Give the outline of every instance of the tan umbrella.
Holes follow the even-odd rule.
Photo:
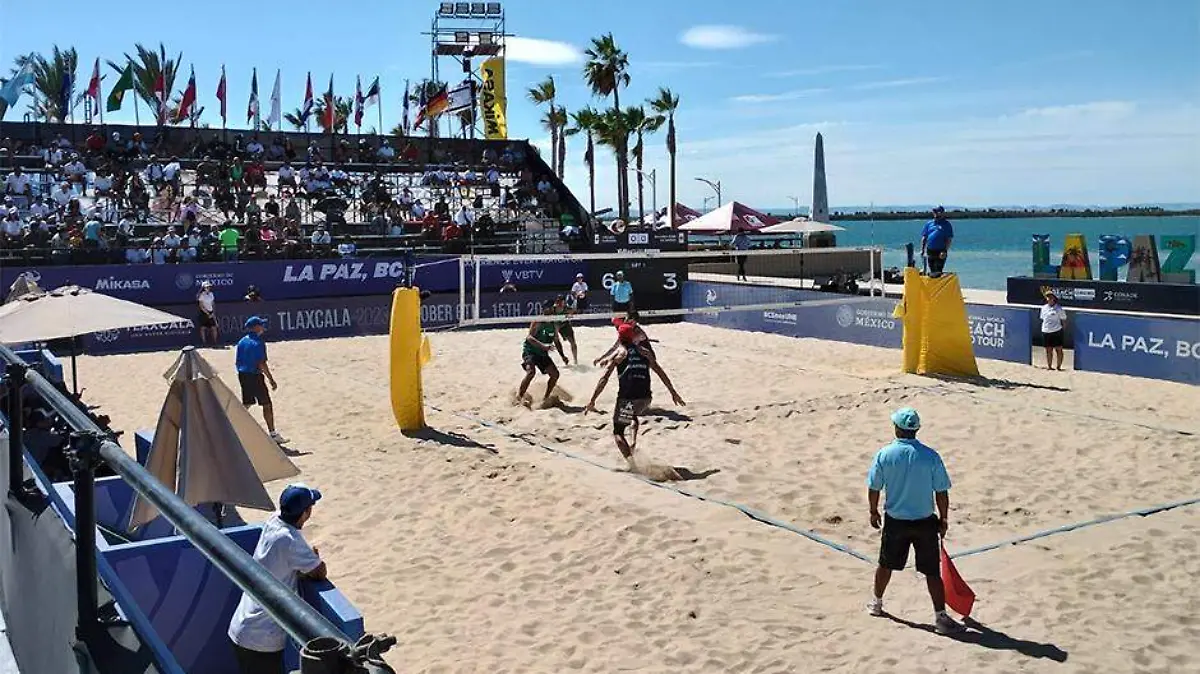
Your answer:
[[[300,471],[283,453],[194,347],[186,347],[164,376],[170,383],[170,390],[162,408],[146,464],[147,470],[190,505],[209,503],[229,504],[270,511],[275,507],[263,483],[297,475]],[[135,502],[129,525],[132,530],[153,520],[159,513],[154,506],[139,498]]]
[[[796,233],[801,234],[845,231],[845,228],[833,224],[797,218],[792,220],[773,225],[764,228],[759,232],[772,234],[779,233]]]
[[[18,295],[0,307],[0,344],[19,344],[71,338],[96,332],[181,322],[191,324],[190,320],[132,302],[115,298],[76,286],[65,286],[49,291],[34,291]],[[78,392],[73,348],[72,353],[72,371],[75,382],[74,391]],[[20,289],[14,287],[14,294]]]

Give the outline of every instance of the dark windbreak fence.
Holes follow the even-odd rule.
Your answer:
[[[158,508],[162,515],[234,584],[257,600],[290,636],[305,647],[307,661],[303,658],[301,671],[342,672],[391,672],[376,658],[395,641],[385,637],[373,641],[373,648],[356,648],[334,625],[251,558],[246,552],[155,478],[123,450],[89,417],[42,375],[30,368],[8,347],[0,345],[0,356],[10,380],[10,397],[20,397],[21,380],[57,412],[73,431],[71,444],[76,500],[76,559],[79,619],[78,634],[85,639],[99,632],[94,485],[95,468],[102,462],[125,480],[137,494]],[[22,472],[18,470],[9,475],[19,493]],[[9,447],[10,462],[22,461],[16,448]],[[10,405],[17,406],[20,402],[9,399]]]

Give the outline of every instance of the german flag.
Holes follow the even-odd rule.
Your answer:
[[[415,121],[414,128],[419,127],[424,121],[433,119],[444,112],[448,108],[450,101],[447,90],[443,88],[438,94],[424,103],[418,113]]]

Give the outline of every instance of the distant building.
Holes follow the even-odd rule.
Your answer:
[[[819,222],[829,222],[829,212],[823,141],[822,135],[817,132],[815,144],[814,167],[813,199],[809,216],[811,220]]]

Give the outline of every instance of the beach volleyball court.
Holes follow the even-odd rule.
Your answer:
[[[753,520],[728,504],[743,506],[874,560],[879,540],[867,523],[864,478],[871,455],[892,436],[887,413],[903,404],[918,408],[926,424],[919,437],[942,453],[954,483],[948,548],[962,551],[1105,515],[1193,497],[1200,468],[1193,387],[1089,373],[1051,373],[1019,365],[980,361],[989,386],[898,374],[899,351],[674,323],[648,326],[657,354],[688,405],[678,409],[656,382],[654,412],[644,419],[638,452],[693,479],[668,485],[713,502],[690,497],[608,469],[623,465],[610,437],[613,385],[598,400],[599,415],[581,415],[600,371],[564,369],[560,384],[574,399],[561,408],[530,410],[510,404],[519,378],[522,329],[432,334],[436,357],[423,375],[430,431],[406,438],[394,428],[387,397],[386,336],[272,344],[272,367],[281,385],[275,396],[280,428],[292,438],[304,479],[326,494],[307,534],[329,561],[331,576],[364,613],[370,628],[400,635],[392,660],[407,670],[437,672],[788,671],[1184,671],[1197,664],[1188,644],[1200,638],[1190,578],[1200,571],[1195,553],[1200,524],[1195,507],[1126,519],[961,558],[957,564],[980,596],[974,616],[995,632],[957,642],[863,613],[873,564],[788,530]],[[173,353],[81,359],[86,394],[127,431],[152,424],[166,389],[160,376]],[[894,580],[888,610],[917,625],[932,620],[922,583],[905,572]],[[576,328],[582,360],[589,363],[614,341],[613,328]],[[540,397],[546,379],[538,378],[530,392]],[[223,352],[206,354],[218,366]]]

